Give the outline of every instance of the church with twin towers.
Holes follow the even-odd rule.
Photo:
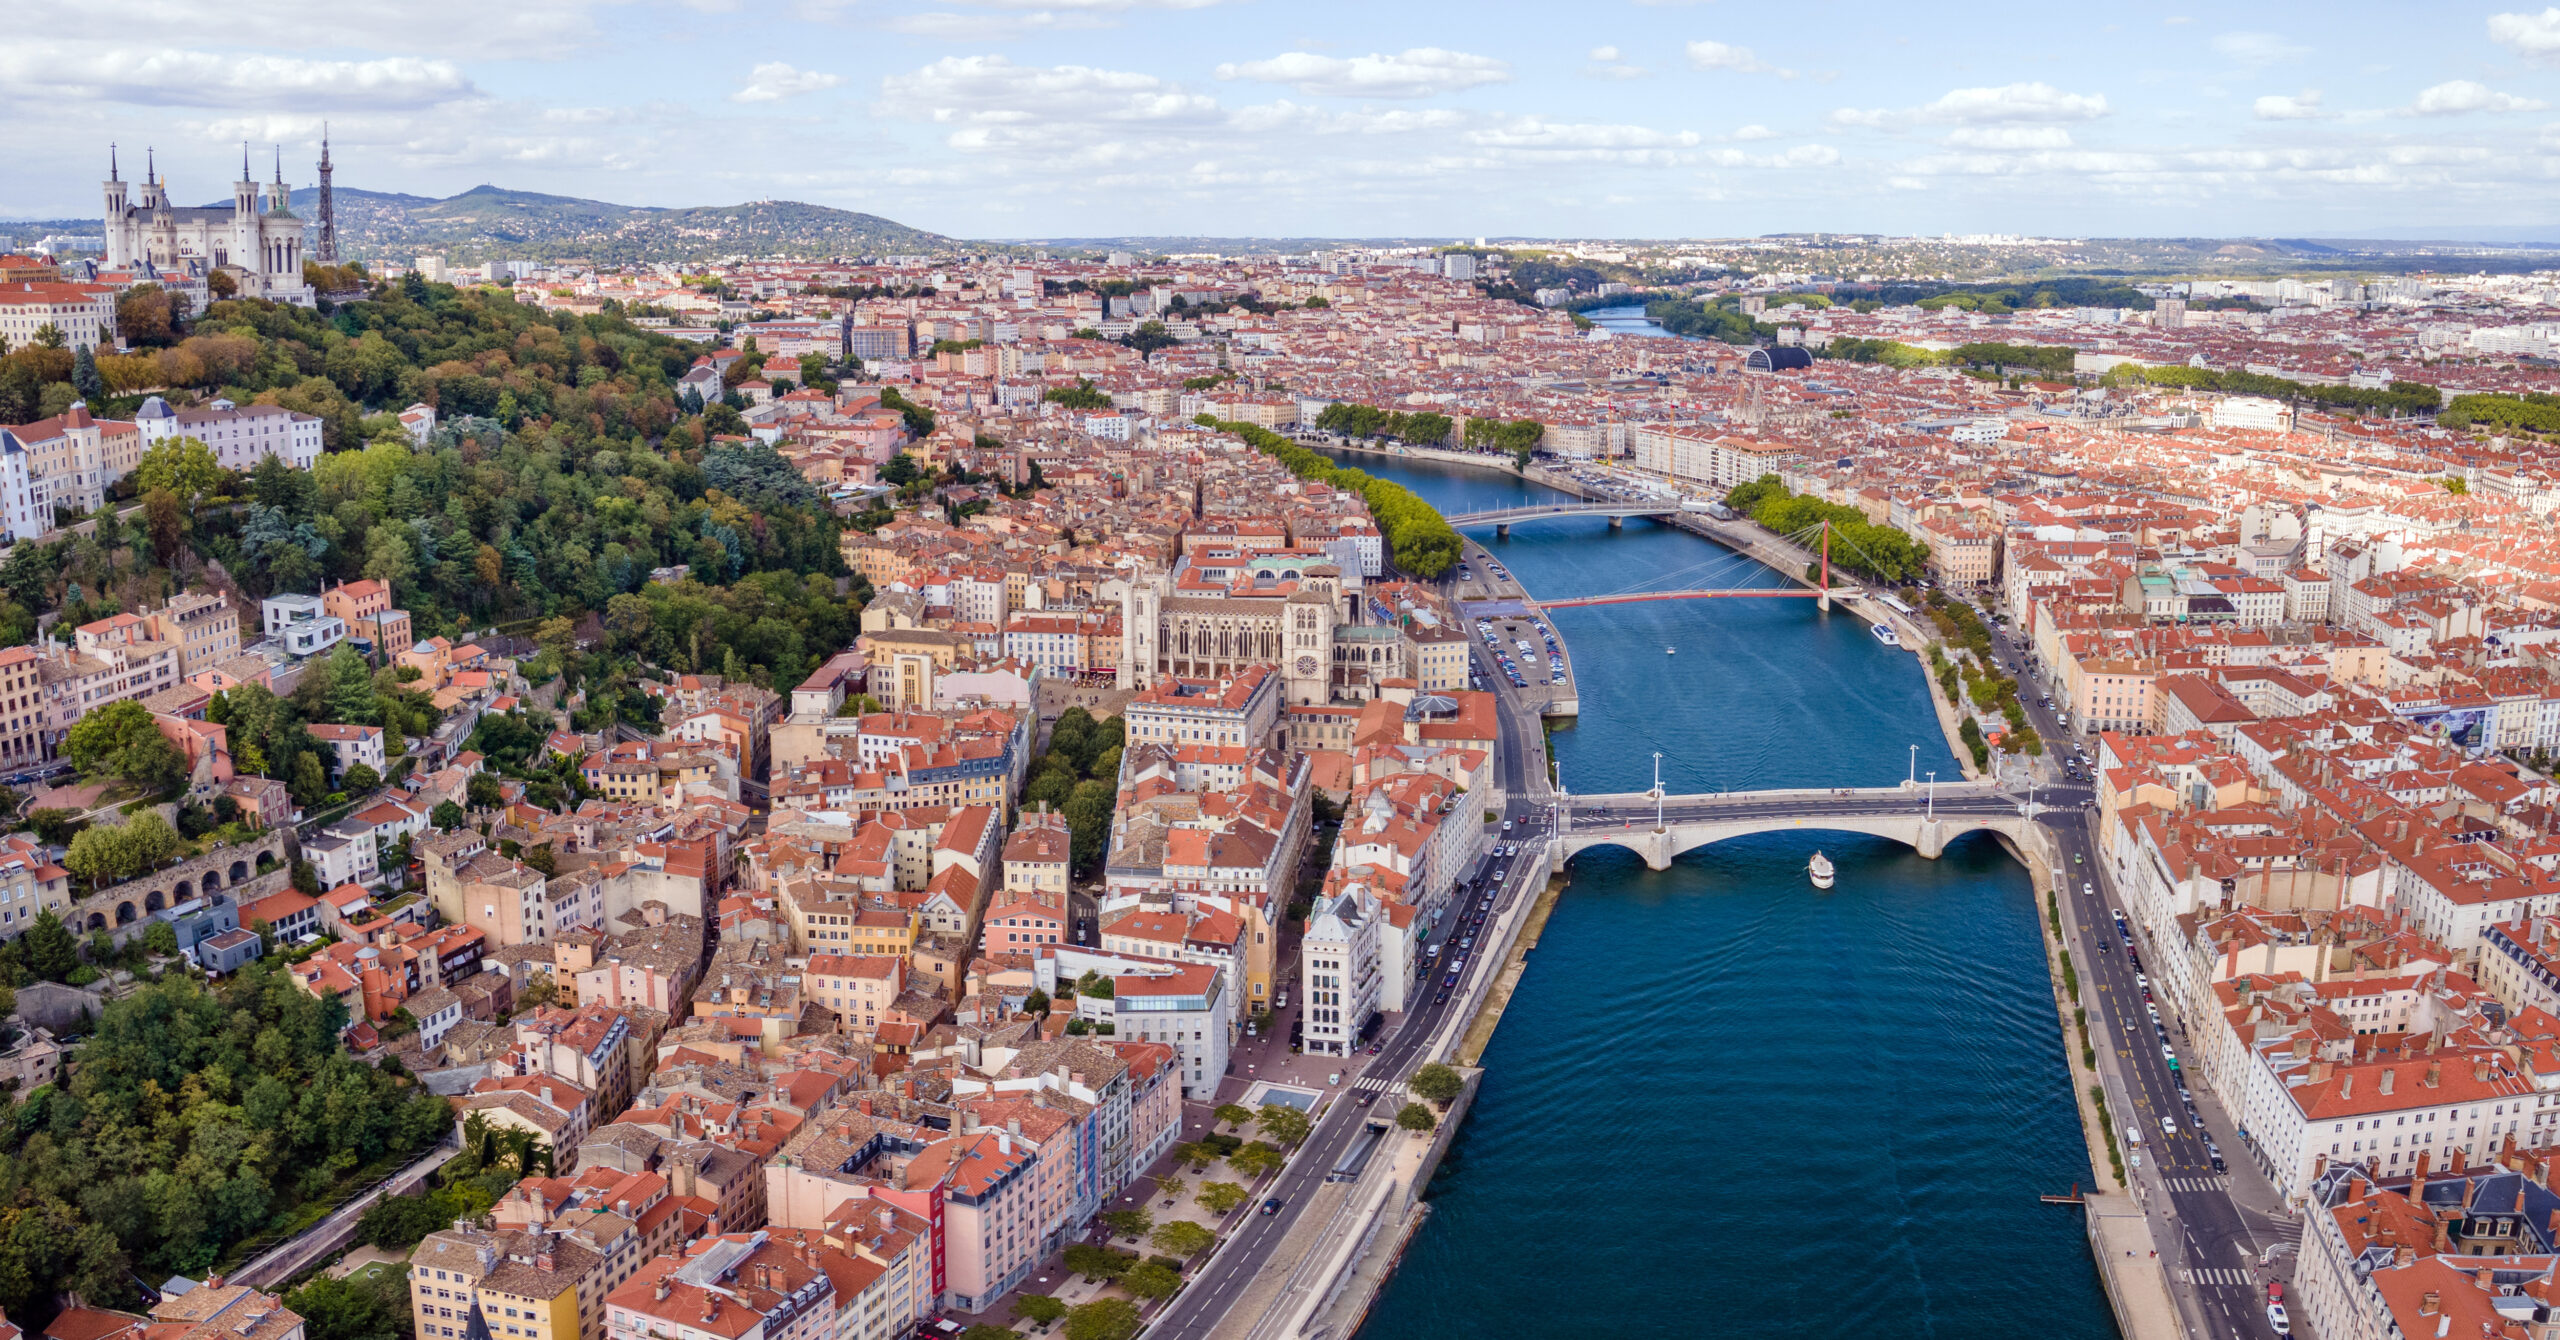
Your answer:
[[[290,189],[284,181],[279,150],[274,178],[262,188],[254,181],[244,145],[241,178],[235,182],[230,206],[182,207],[170,203],[167,184],[157,175],[155,156],[147,155],[145,178],[135,189],[122,180],[114,146],[110,148],[110,176],[104,183],[104,267],[113,271],[143,267],[178,275],[207,276],[219,270],[230,274],[240,296],[313,306],[316,295],[301,273],[306,256],[304,221],[292,212]],[[322,163],[323,251],[329,251],[328,157],[324,140]]]

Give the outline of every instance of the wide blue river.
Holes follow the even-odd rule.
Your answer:
[[[1881,839],[1810,830],[1729,842],[1688,854],[1660,874],[1613,848],[1583,855],[1488,1052],[1482,1094],[1431,1190],[1432,1213],[1361,1333],[1370,1340],[1563,1336],[2006,1337],[2071,1340],[2115,1334],[2074,1210],[2037,1202],[2088,1177],[2025,873],[1987,836],[1962,840],[1935,862]],[[1957,776],[1913,656],[1879,646],[1854,617],[1818,613],[1807,600],[1720,600],[1607,606],[1558,612],[1579,676],[1581,719],[1554,736],[1564,780],[1576,793],[1649,787],[1657,750],[1671,791],[1898,783],[1911,767]],[[1523,526],[1491,548],[1535,595],[1611,593],[1724,553],[1706,541],[1647,521],[1574,520]],[[1490,473],[1358,453],[1343,462],[1404,482],[1450,513],[1553,495],[1539,486]],[[1803,871],[1817,847],[1838,863],[1837,888],[1817,893]]]

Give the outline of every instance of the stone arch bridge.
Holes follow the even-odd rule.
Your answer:
[[[1937,858],[1951,841],[1976,831],[2001,834],[2020,852],[2048,842],[2021,799],[1983,782],[1927,786],[1759,791],[1657,796],[1652,792],[1570,796],[1554,842],[1559,866],[1584,850],[1613,845],[1636,853],[1651,869],[1666,869],[1680,853],[1735,837],[1791,829],[1846,831],[1884,838],[1913,847],[1922,857]]]

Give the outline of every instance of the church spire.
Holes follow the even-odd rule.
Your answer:
[[[111,141],[110,152],[110,181],[120,180],[117,158],[116,145]]]
[[[147,145],[146,154],[146,182],[156,183],[156,149]]]
[[[241,180],[245,182],[254,180],[250,167],[248,142],[243,141],[243,170]]]
[[[277,184],[282,184],[284,180],[282,175],[281,164],[281,150],[280,143],[275,146],[275,175],[274,179]]]

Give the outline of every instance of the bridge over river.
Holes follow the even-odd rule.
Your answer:
[[[1988,782],[1966,782],[1885,787],[1742,791],[1684,795],[1645,792],[1560,796],[1561,821],[1553,838],[1558,864],[1593,846],[1618,846],[1638,854],[1652,869],[1665,869],[1683,852],[1731,838],[1784,829],[1826,829],[1866,834],[1908,844],[1924,857],[1937,858],[1951,841],[1978,830],[2000,833],[2022,850],[2037,840],[2033,803]]]

